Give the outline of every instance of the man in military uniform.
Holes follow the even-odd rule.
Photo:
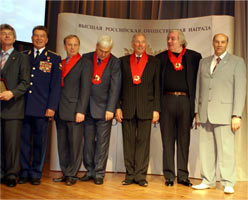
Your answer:
[[[48,129],[48,121],[52,119],[57,108],[59,100],[61,87],[61,58],[57,55],[49,50],[45,47],[48,41],[47,29],[43,26],[36,26],[33,30],[32,41],[34,48],[31,50],[26,52],[29,56],[30,60],[31,70],[30,87],[25,96],[26,103],[25,108],[25,119],[24,119],[21,137],[21,152],[20,163],[21,167],[19,175],[20,177],[18,183],[23,184],[29,181],[32,185],[39,185],[42,174],[42,170],[44,162]],[[32,154],[30,153],[31,147],[31,143],[33,143]],[[30,140],[33,133],[32,142]],[[32,162],[30,162],[32,156]]]

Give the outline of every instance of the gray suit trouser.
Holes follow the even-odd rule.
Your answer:
[[[91,177],[98,178],[104,178],[107,162],[109,149],[110,137],[112,124],[112,120],[106,121],[104,120],[106,119],[94,119],[90,116],[86,118],[85,127],[84,141],[83,156],[83,161],[84,165],[87,170],[87,175]]]
[[[221,180],[221,184],[224,186],[234,186],[236,177],[235,160],[235,136],[231,129],[231,125],[226,125],[212,124],[208,121],[205,123],[201,123],[200,130],[200,150],[201,170],[202,182],[210,186],[216,186],[216,170],[217,162],[219,167]]]
[[[63,176],[69,177],[73,177],[75,178],[80,167],[82,162],[83,139],[83,130],[84,126],[83,122],[79,123],[74,122],[70,121],[65,121],[57,118],[56,122],[57,130],[57,134],[58,150],[60,167],[61,167],[63,174]]]

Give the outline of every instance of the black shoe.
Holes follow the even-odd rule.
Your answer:
[[[103,178],[95,178],[94,181],[95,184],[99,185],[103,184]]]
[[[134,183],[134,181],[130,179],[126,179],[122,181],[122,185],[130,185]]]
[[[93,177],[91,176],[85,175],[79,179],[81,180],[79,181],[86,181],[93,180]]]
[[[6,179],[5,181],[5,185],[9,187],[15,187],[16,185],[16,179]]]
[[[5,184],[5,179],[3,178],[1,178],[0,181],[1,184]]]
[[[20,177],[17,183],[20,184],[24,184],[28,182],[28,178],[24,177]]]
[[[177,180],[178,184],[182,184],[182,185],[191,187],[192,185],[192,184],[189,179],[178,179],[178,182]]]
[[[174,184],[173,180],[169,179],[168,178],[165,182],[165,185],[168,186],[173,186]]]
[[[65,181],[65,185],[70,186],[74,185],[77,181],[77,179],[71,177],[67,177]]]
[[[57,178],[53,178],[53,182],[65,182],[66,181],[66,177],[64,176]]]
[[[138,185],[143,187],[147,187],[148,186],[148,182],[145,180],[140,180],[142,181],[138,181]]]
[[[31,184],[34,185],[40,185],[40,179],[38,178],[31,178],[30,181]]]

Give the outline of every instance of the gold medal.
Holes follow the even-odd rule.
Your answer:
[[[95,75],[94,78],[95,81],[99,81],[100,79],[99,75]]]
[[[181,65],[180,63],[176,63],[175,66],[176,69],[180,69]]]
[[[133,78],[134,81],[139,81],[140,79],[141,78],[137,75],[136,74]]]

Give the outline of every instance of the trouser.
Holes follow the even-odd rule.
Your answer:
[[[188,164],[189,147],[190,141],[190,131],[192,119],[190,113],[190,101],[188,96],[182,96],[168,95],[168,94],[163,96],[161,104],[162,109],[160,123],[161,132],[162,136],[163,150],[163,171],[165,179],[174,180],[176,175],[175,172],[175,163],[174,159],[175,155],[175,144],[177,144],[177,178],[181,180],[183,179],[187,179],[189,174],[187,166]]]
[[[7,119],[2,119],[1,117],[1,165],[0,163],[1,169],[1,178],[12,179],[16,179],[18,172],[19,161],[20,155],[21,130],[22,124],[22,120],[17,119],[13,120]]]
[[[220,170],[221,182],[222,186],[234,186],[236,180],[235,157],[235,137],[234,133],[231,129],[231,125],[226,125],[212,124],[208,121],[205,123],[201,124],[200,129],[200,151],[201,171],[201,175],[203,179],[203,183],[212,186],[216,186],[216,169],[217,161]]]
[[[149,157],[150,144],[151,124],[151,119],[141,120],[143,119],[134,118],[133,119],[123,120],[122,125],[123,142],[124,154],[124,161],[126,169],[126,179],[129,180],[133,180],[137,182],[141,181],[146,179],[147,169],[148,171]]]
[[[60,166],[62,170],[64,176],[69,177],[76,177],[78,171],[81,165],[82,161],[83,140],[84,128],[84,122],[78,123],[71,121],[65,121],[60,119],[56,119],[57,135],[58,148],[59,160]]]
[[[23,178],[38,178],[40,179],[42,175],[42,171],[44,163],[45,157],[46,148],[48,131],[48,118],[44,117],[25,116],[23,123],[22,131],[21,136],[21,150],[20,163],[21,169],[19,175]],[[33,144],[33,148],[32,149],[33,151],[31,152],[31,144]],[[32,161],[31,163],[31,159],[32,157]]]
[[[83,161],[84,165],[87,170],[87,175],[93,177],[100,178],[104,178],[105,174],[105,171],[107,163],[109,148],[110,137],[112,124],[112,120],[106,121],[103,119],[94,119],[90,116],[88,116],[85,123],[84,145],[83,156]]]

